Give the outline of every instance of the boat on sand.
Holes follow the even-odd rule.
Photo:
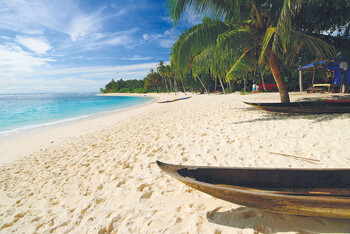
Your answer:
[[[304,113],[311,114],[334,113],[350,113],[350,100],[326,100],[322,101],[312,101],[284,103],[259,103],[243,102],[246,104],[259,109],[272,112],[289,113]]]
[[[158,166],[166,173],[189,186],[218,198],[241,205],[279,213],[292,214],[297,215],[326,217],[350,219],[350,169],[279,169],[257,168],[233,168],[213,167],[191,166],[173,165],[164,163],[157,161]]]
[[[158,102],[159,103],[168,103],[177,101],[184,100],[191,98],[191,96],[188,97],[178,98],[177,99],[169,100]]]

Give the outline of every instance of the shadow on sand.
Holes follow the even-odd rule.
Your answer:
[[[233,122],[232,124],[237,124],[248,123],[259,122],[270,121],[281,120],[302,119],[310,120],[314,122],[313,123],[326,121],[340,118],[344,119],[346,118],[350,118],[350,113],[346,113],[324,114],[309,114],[287,113],[277,113],[269,112],[257,109],[253,107],[249,107],[245,108],[240,108],[240,110],[247,112],[260,112],[261,114],[261,118],[249,119],[249,120]]]
[[[274,213],[266,211],[245,207],[234,209],[227,211],[219,212],[220,207],[206,213],[209,222],[221,225],[244,229],[247,228],[253,228],[256,233],[292,232],[305,233],[346,233],[350,233],[350,220],[316,217],[309,217]]]

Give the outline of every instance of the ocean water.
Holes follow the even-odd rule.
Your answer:
[[[59,93],[55,94],[51,93],[45,94],[0,94],[0,136],[9,135],[16,132],[64,122],[86,117],[98,113],[125,109],[143,104],[150,101],[153,98],[145,97],[108,96],[98,96],[97,93]]]

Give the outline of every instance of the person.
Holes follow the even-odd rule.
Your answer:
[[[252,89],[253,94],[255,91],[256,93],[256,86],[255,82],[253,82]]]

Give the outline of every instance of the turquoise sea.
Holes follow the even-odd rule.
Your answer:
[[[146,97],[108,96],[100,96],[96,93],[48,93],[44,94],[0,94],[0,136],[9,135],[15,132],[30,129],[51,125],[86,117],[97,113],[113,111],[125,109],[143,104],[152,100],[152,98]]]

